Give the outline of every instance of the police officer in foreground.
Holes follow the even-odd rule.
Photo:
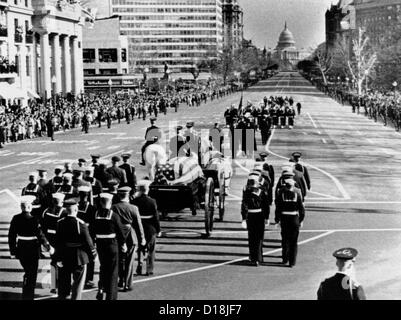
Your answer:
[[[283,265],[288,263],[291,268],[296,265],[296,260],[297,254],[299,230],[305,217],[305,211],[301,195],[295,189],[295,181],[291,178],[285,179],[285,186],[278,191],[275,202],[276,206],[275,219],[276,224],[279,224],[281,228],[282,246],[282,251]]]
[[[126,291],[131,291],[134,272],[135,251],[138,247],[139,243],[142,247],[146,244],[144,231],[139,213],[138,208],[130,203],[129,199],[131,188],[129,187],[123,187],[118,189],[118,202],[111,207],[112,211],[119,216],[122,226],[122,231],[125,239],[124,250],[120,247],[119,258],[119,287],[122,287]]]
[[[35,196],[21,196],[21,213],[14,216],[11,221],[8,236],[9,247],[11,258],[18,258],[25,273],[23,277],[22,300],[33,300],[36,283],[41,247],[42,244],[49,252],[51,249],[50,245],[44,235],[36,218],[31,215],[33,201],[35,200]]]
[[[123,227],[119,216],[111,210],[113,195],[106,193],[102,193],[100,196],[100,208],[97,210],[93,224],[93,232],[96,237],[96,245],[100,263],[100,269],[98,291],[96,298],[98,300],[103,300],[105,292],[106,296],[106,300],[116,300],[118,293],[118,272],[119,248],[124,245]]]
[[[325,280],[321,283],[317,293],[317,300],[367,300],[363,289],[353,277],[355,260],[358,252],[355,248],[342,248],[334,252],[333,255],[336,259],[336,263],[338,270],[335,275]]]
[[[159,218],[156,201],[148,196],[151,181],[147,180],[141,180],[138,184],[138,190],[132,203],[138,208],[142,222],[146,242],[146,246],[141,246],[138,251],[138,266],[136,272],[138,275],[142,274],[142,270],[143,262],[146,255],[146,271],[145,275],[148,276],[153,275],[155,257],[156,241],[156,236],[161,236],[161,232]]]
[[[256,266],[263,262],[263,245],[265,225],[269,226],[269,217],[270,211],[267,197],[265,193],[260,189],[259,178],[258,176],[253,175],[249,177],[247,185],[243,191],[243,195],[241,207],[242,222],[242,226],[248,230],[249,258],[251,265]]]
[[[66,208],[67,216],[59,221],[56,236],[56,258],[59,269],[58,298],[64,300],[71,294],[71,300],[81,300],[82,296],[82,292],[86,277],[87,265],[90,260],[94,260],[96,256],[96,251],[87,226],[84,221],[77,217],[78,211],[78,204],[73,198],[64,202]],[[74,280],[71,286],[71,276]]]

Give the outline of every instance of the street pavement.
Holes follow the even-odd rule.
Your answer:
[[[260,299],[264,300],[315,299],[319,282],[335,273],[335,260],[332,256],[333,250],[347,246],[356,247],[359,252],[356,265],[358,281],[362,284],[369,299],[401,299],[401,270],[398,265],[401,258],[401,219],[399,212],[401,201],[401,136],[392,129],[351,112],[351,107],[340,105],[318,91],[297,73],[281,73],[273,78],[261,82],[244,92],[244,103],[248,100],[257,103],[265,96],[276,95],[291,96],[303,105],[301,116],[297,116],[294,129],[274,129],[267,147],[261,146],[259,134],[257,138],[259,151],[266,150],[270,153],[269,160],[274,166],[277,177],[293,151],[302,151],[304,163],[308,166],[313,186],[306,200],[306,218],[299,239],[298,263],[294,269],[281,265],[280,232],[273,224],[266,228],[264,247],[265,263],[258,267],[247,266],[247,234],[241,227],[240,205],[241,195],[252,161],[240,159],[233,162],[234,176],[227,201],[224,222],[216,222],[211,238],[203,238],[204,228],[202,213],[194,217],[187,211],[169,215],[170,220],[162,222],[163,237],[158,239],[155,275],[151,277],[136,276],[133,292],[119,294],[119,299],[159,300]],[[81,155],[89,159],[89,153],[98,152],[107,159],[116,154],[132,151],[139,178],[146,175],[142,167],[138,166],[140,149],[148,121],[136,120],[128,126],[124,121],[109,128],[92,128],[87,136],[78,130],[57,135],[54,143],[45,138],[8,145],[0,153],[0,299],[18,299],[22,280],[22,269],[18,261],[9,259],[7,240],[8,224],[13,214],[18,212],[17,198],[26,182],[28,172],[40,168],[51,170],[57,164],[62,164],[69,159],[75,162]],[[220,100],[211,102],[198,108],[182,105],[177,114],[172,111],[158,119],[158,123],[167,132],[170,124],[175,121],[181,124],[193,119],[197,128],[210,128],[216,120],[224,121],[223,114],[226,107],[240,102],[240,92]],[[49,292],[49,260],[41,260],[36,293],[39,300],[52,298]],[[84,299],[95,299],[95,291],[85,291]],[[274,222],[274,208],[272,208],[270,220]]]

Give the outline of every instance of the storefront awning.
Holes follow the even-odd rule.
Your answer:
[[[14,99],[26,99],[27,97],[27,93],[23,90],[14,85],[10,85],[8,82],[0,82],[0,97],[7,100],[9,99],[13,100]]]

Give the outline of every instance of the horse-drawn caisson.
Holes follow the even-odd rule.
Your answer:
[[[145,150],[144,159],[147,166],[149,177],[153,182],[150,187],[149,195],[156,200],[158,209],[161,214],[162,219],[167,217],[169,213],[178,213],[185,209],[189,209],[193,215],[198,214],[200,210],[204,210],[204,218],[206,237],[213,231],[214,215],[216,208],[219,212],[219,221],[223,220],[225,208],[225,196],[230,183],[231,173],[231,167],[230,163],[220,152],[211,150],[213,146],[208,139],[204,139],[198,138],[196,143],[199,143],[199,152],[192,152],[188,144],[177,147],[179,151],[168,158],[165,150],[161,145],[157,143],[149,145]]]

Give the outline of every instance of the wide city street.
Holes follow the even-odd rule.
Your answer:
[[[312,186],[306,201],[306,217],[299,240],[298,264],[293,268],[281,265],[280,230],[273,224],[266,228],[264,246],[264,264],[254,267],[247,265],[248,255],[247,232],[241,228],[240,205],[243,188],[252,162],[238,159],[233,164],[234,174],[226,206],[226,212],[223,223],[216,220],[211,238],[203,238],[204,224],[202,214],[193,216],[187,211],[169,215],[169,220],[162,221],[162,236],[157,242],[155,274],[151,277],[135,276],[133,292],[119,293],[119,299],[172,299],[176,300],[241,299],[315,299],[319,283],[336,272],[335,260],[331,252],[342,247],[355,247],[359,252],[356,264],[358,281],[363,285],[368,299],[401,299],[400,264],[401,218],[399,208],[401,204],[401,136],[393,129],[351,112],[351,107],[340,105],[318,91],[298,74],[286,72],[260,82],[243,93],[244,104],[248,100],[256,103],[271,95],[291,96],[302,105],[302,114],[297,116],[294,129],[274,129],[266,147],[262,147],[259,133],[257,137],[258,149],[270,152],[269,160],[274,166],[276,177],[280,177],[281,169],[294,151],[302,152],[304,164],[309,168]],[[147,175],[139,164],[140,150],[149,121],[136,120],[130,124],[113,124],[111,129],[93,127],[87,135],[78,130],[57,134],[54,143],[47,138],[34,139],[6,145],[0,154],[0,299],[19,299],[23,272],[18,260],[11,260],[8,250],[7,237],[10,218],[19,211],[18,198],[27,182],[29,172],[41,168],[48,169],[50,178],[56,165],[83,157],[89,161],[91,153],[100,153],[104,159],[129,152],[134,156],[131,160],[137,169],[138,179]],[[216,120],[224,123],[223,111],[232,104],[239,104],[241,92],[196,108],[181,105],[177,113],[170,109],[167,116],[160,115],[157,123],[167,135],[170,125],[195,121],[195,129],[211,128]],[[50,292],[50,260],[41,260],[37,284],[36,299],[54,299]],[[96,290],[85,290],[83,299],[95,300]],[[274,205],[271,209],[270,221],[274,223]],[[99,265],[96,261],[96,281]]]

